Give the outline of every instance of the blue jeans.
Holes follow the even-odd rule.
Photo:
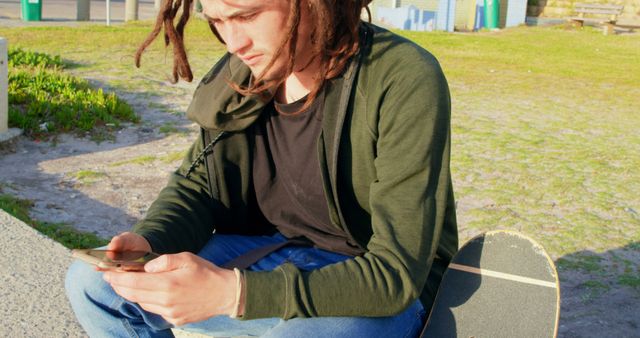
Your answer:
[[[183,330],[224,337],[243,335],[270,337],[417,337],[425,319],[425,311],[419,299],[400,314],[388,317],[331,317],[297,318],[286,320],[278,318],[270,318],[250,320],[239,320],[224,316],[215,316],[203,321],[178,327]],[[77,261],[72,264],[67,274],[65,284],[67,295],[78,320],[91,337],[173,337],[171,330],[173,326],[158,315],[145,311],[141,307],[118,296],[102,278],[102,274],[83,262]],[[269,271],[285,262],[289,262],[304,270],[311,270],[348,259],[347,256],[311,247],[289,246],[281,249],[263,258],[248,269],[255,271]],[[280,234],[269,236],[253,236],[223,235],[215,234],[198,255],[218,265],[222,264],[254,248],[287,240]]]

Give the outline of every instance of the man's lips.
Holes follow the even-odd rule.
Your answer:
[[[256,64],[260,61],[262,55],[260,54],[253,54],[255,55],[241,56],[240,59],[248,66],[252,66]]]

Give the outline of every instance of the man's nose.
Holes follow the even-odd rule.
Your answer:
[[[234,23],[231,23],[227,25],[225,34],[224,38],[228,52],[234,54],[241,53],[247,49],[251,44],[251,40],[242,27],[240,27]]]

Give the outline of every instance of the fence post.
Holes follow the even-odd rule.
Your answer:
[[[7,40],[0,36],[0,143],[7,141],[21,134],[21,130],[16,128],[8,128],[8,49]]]
[[[111,13],[110,0],[106,0],[106,25],[109,26],[110,26],[111,20]]]
[[[6,39],[0,37],[0,135],[8,130],[8,54],[8,50],[7,46]]]
[[[139,20],[138,19],[138,0],[125,0],[125,21]]]

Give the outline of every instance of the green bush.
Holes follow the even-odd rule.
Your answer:
[[[92,133],[101,134],[100,129],[118,128],[122,121],[138,122],[139,118],[128,104],[112,93],[104,93],[102,89],[93,89],[86,81],[67,74],[62,71],[63,64],[59,56],[52,57],[46,54],[23,51],[19,49],[9,51],[9,84],[8,88],[9,104],[9,125],[24,130],[25,134],[35,137],[44,137],[61,132]]]
[[[48,55],[48,54],[30,51],[26,51],[20,48],[9,49],[8,54],[9,61],[8,63],[9,67],[14,67],[24,65],[32,66],[55,67],[63,67],[64,65],[60,57],[61,56],[52,56]]]

